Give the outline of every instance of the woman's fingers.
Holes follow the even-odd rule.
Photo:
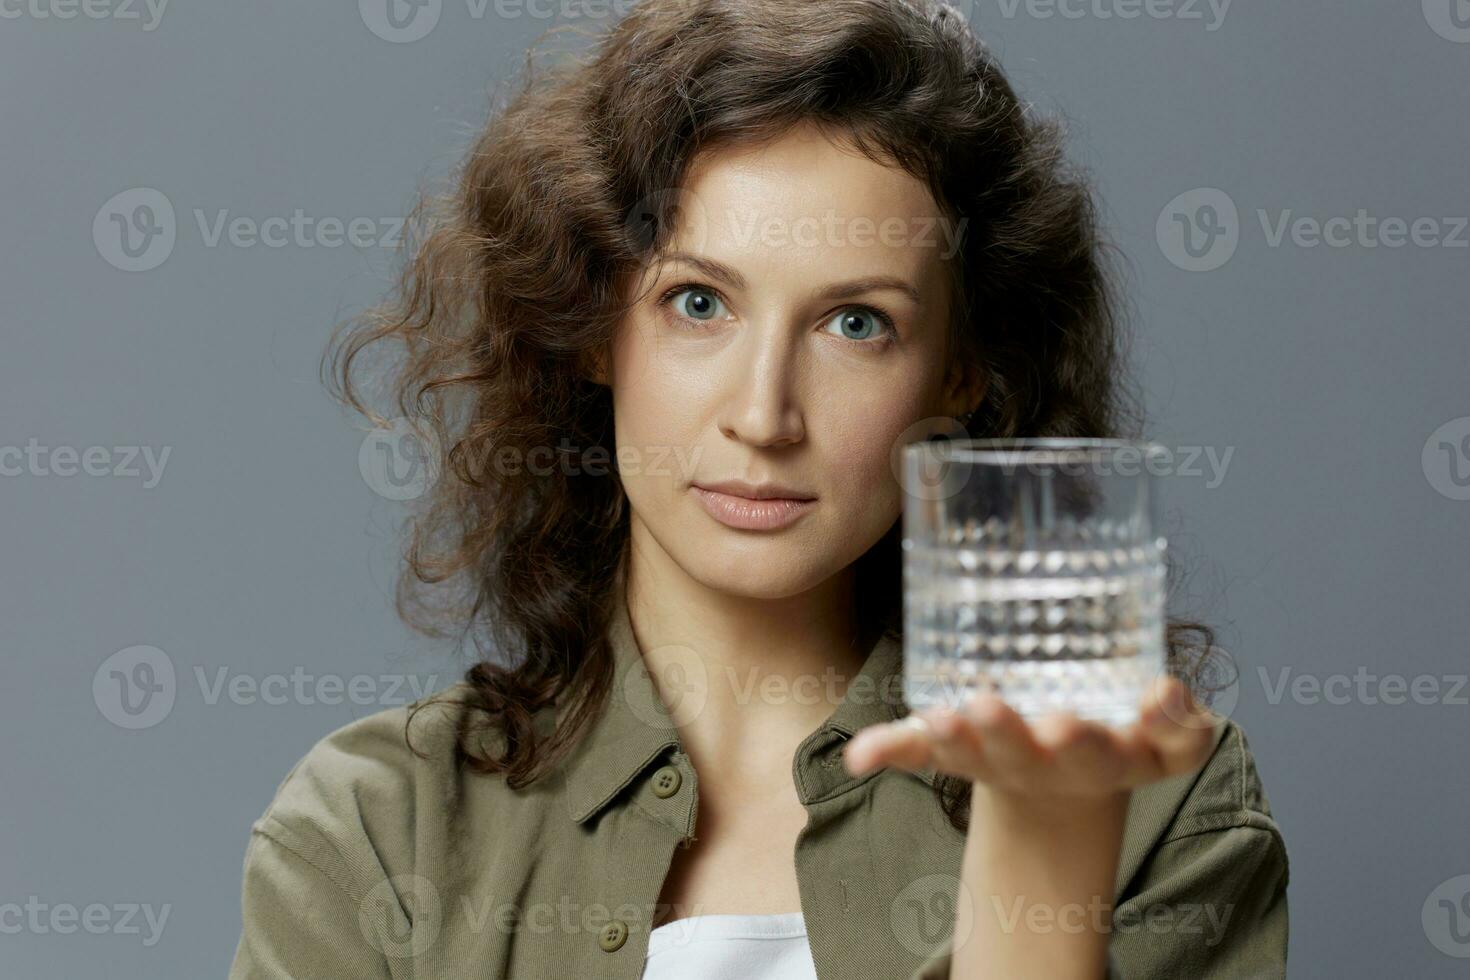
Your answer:
[[[931,717],[928,721],[933,735],[934,753],[931,764],[937,771],[963,777],[972,781],[993,779],[994,775],[988,756],[988,746],[981,732],[965,711],[950,709]]]
[[[981,753],[988,781],[1004,785],[1024,783],[1033,779],[1032,774],[1045,762],[1044,753],[1033,737],[1032,731],[1024,719],[998,696],[983,690],[965,703],[960,711],[972,729],[971,737]]]
[[[1196,704],[1184,684],[1175,677],[1159,678],[1144,695],[1138,722],[1124,732],[1068,713],[1050,714],[1030,723],[992,692],[979,692],[957,708],[935,707],[857,733],[844,748],[844,763],[855,776],[884,765],[913,770],[929,768],[1020,793],[1055,795],[1098,795],[1144,784],[1197,769],[1206,761],[1219,718]]]
[[[919,769],[928,766],[934,750],[930,724],[925,717],[911,715],[899,721],[870,727],[858,732],[843,748],[844,761],[849,771],[856,775],[881,766],[895,766],[907,769]]]
[[[945,707],[936,707],[912,714],[898,721],[865,729],[850,740],[844,751],[844,759],[850,772],[860,774],[878,766],[887,765],[912,770],[927,768],[973,780],[984,778],[987,772],[974,730],[956,710]]]
[[[1193,771],[1205,762],[1212,744],[1216,727],[1223,719],[1196,703],[1185,684],[1175,677],[1162,677],[1155,682],[1146,694],[1140,713],[1140,726],[1147,734],[1165,777]]]
[[[1133,761],[1133,752],[1130,746],[1103,724],[1083,720],[1072,714],[1060,713],[1045,716],[1037,721],[1034,727],[1038,742],[1054,763],[1052,775],[1058,791],[1085,789],[1104,791],[1118,787]]]

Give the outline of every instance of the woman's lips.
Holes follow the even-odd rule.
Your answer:
[[[691,488],[707,512],[718,521],[733,528],[751,530],[773,530],[785,527],[793,523],[816,506],[816,500],[802,500],[779,498],[756,500],[693,486]]]

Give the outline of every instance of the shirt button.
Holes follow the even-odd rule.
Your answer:
[[[610,921],[602,927],[599,933],[599,944],[602,950],[609,952],[616,951],[625,943],[628,935],[628,928],[625,921],[615,919]]]
[[[653,778],[653,792],[660,798],[667,798],[676,793],[682,782],[681,772],[674,766],[665,766],[656,771]]]

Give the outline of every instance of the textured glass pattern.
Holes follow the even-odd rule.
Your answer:
[[[957,703],[980,689],[993,690],[1026,717],[1062,710],[1116,725],[1132,720],[1145,687],[1164,669],[1165,540],[1154,532],[1157,479],[1145,470],[1108,465],[1117,444],[1083,443],[1069,467],[1056,465],[1062,442],[1024,439],[1003,456],[967,455],[968,443],[930,443],[908,448],[906,479],[915,490],[906,500],[904,540],[905,698],[912,709]]]

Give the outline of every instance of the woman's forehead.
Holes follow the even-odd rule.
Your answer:
[[[748,269],[763,276],[782,271],[804,274],[828,270],[847,279],[864,276],[899,276],[922,288],[932,279],[954,239],[953,231],[923,183],[899,168],[884,165],[820,137],[795,136],[753,148],[737,148],[703,155],[677,193],[678,204],[665,252],[701,256],[737,271]]]
[[[842,217],[865,217],[877,220],[938,217],[940,210],[924,182],[899,166],[871,158],[849,142],[812,124],[800,124],[769,140],[749,145],[723,145],[700,152],[691,162],[681,189],[702,198],[705,204],[768,212],[771,217],[824,217],[831,211]]]

